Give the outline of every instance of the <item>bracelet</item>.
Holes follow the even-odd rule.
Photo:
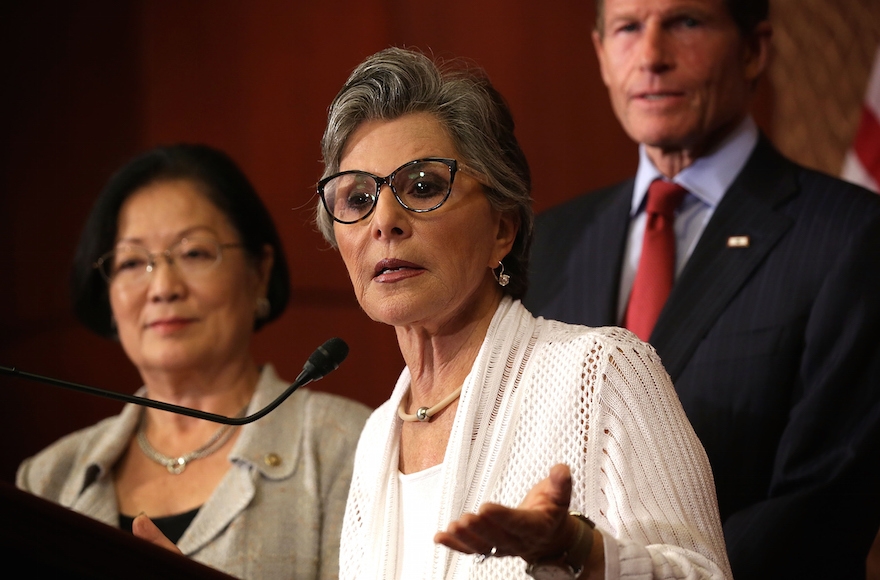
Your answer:
[[[595,523],[582,513],[578,511],[570,511],[569,515],[573,516],[586,525],[580,525],[578,537],[575,541],[563,556],[563,560],[571,566],[575,571],[575,578],[582,573],[591,552],[594,540],[592,532],[595,527]],[[586,529],[590,533],[584,533]]]
[[[592,550],[594,540],[592,531],[595,527],[594,523],[582,513],[577,511],[572,511],[568,513],[584,523],[579,528],[577,536],[569,548],[556,558],[535,562],[527,566],[526,573],[536,580],[563,580],[568,579],[573,580],[579,577],[583,572]]]

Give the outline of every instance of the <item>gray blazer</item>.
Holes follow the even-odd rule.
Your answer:
[[[177,543],[185,555],[240,578],[332,579],[338,577],[338,549],[343,514],[352,472],[353,457],[360,431],[370,411],[365,405],[337,396],[301,388],[272,413],[244,427],[228,458],[233,465]],[[128,446],[141,415],[141,407],[127,404],[120,414],[68,435],[21,464],[17,474],[17,487],[116,527],[119,516],[111,469]],[[258,410],[278,396],[290,384],[279,379],[271,365],[264,367],[248,412]]]

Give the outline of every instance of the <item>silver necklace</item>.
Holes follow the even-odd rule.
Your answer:
[[[234,433],[231,425],[222,425],[204,445],[193,451],[175,458],[164,455],[155,450],[149,442],[145,433],[145,422],[142,417],[139,425],[136,439],[141,450],[147,458],[161,465],[165,466],[169,473],[177,475],[184,471],[189,462],[211,455],[223,446]],[[247,408],[247,404],[239,413],[237,417],[241,417]]]

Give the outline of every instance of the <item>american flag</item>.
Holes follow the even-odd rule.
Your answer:
[[[842,177],[847,180],[861,185],[876,192],[880,192],[880,48],[875,55],[873,68],[869,81],[862,109],[862,116],[852,145],[846,155],[842,172]]]

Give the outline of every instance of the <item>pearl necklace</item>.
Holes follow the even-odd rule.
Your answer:
[[[234,432],[233,425],[223,425],[204,445],[193,451],[175,458],[167,456],[155,450],[149,442],[145,433],[145,421],[141,418],[136,438],[141,450],[147,458],[161,465],[165,466],[169,473],[176,475],[182,473],[191,461],[209,456],[218,450],[230,439]],[[242,417],[247,408],[246,404],[236,417]]]
[[[460,386],[437,404],[431,407],[420,407],[415,414],[407,414],[404,409],[406,401],[404,396],[398,408],[398,415],[401,420],[408,422],[412,422],[416,421],[423,422],[429,421],[435,415],[450,405],[455,400],[459,397],[462,387]]]

